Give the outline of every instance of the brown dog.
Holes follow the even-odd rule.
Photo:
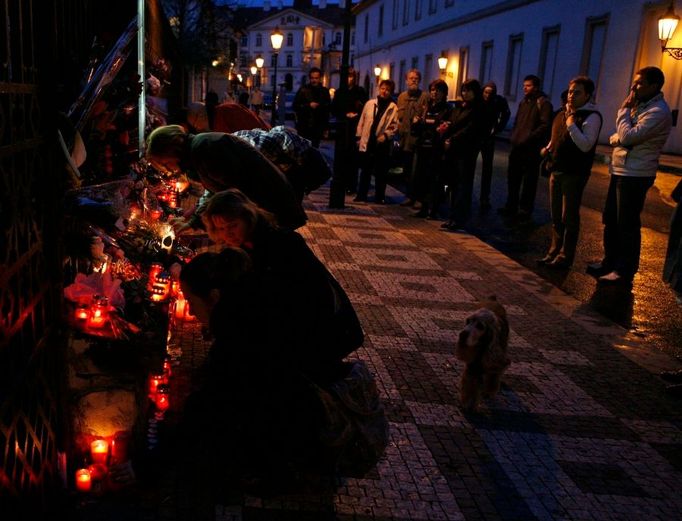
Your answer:
[[[489,299],[480,303],[480,308],[467,318],[465,328],[460,332],[456,348],[456,357],[466,364],[462,375],[460,392],[462,405],[465,410],[472,411],[476,410],[481,397],[490,398],[494,397],[499,390],[502,376],[504,372],[511,363],[507,355],[509,328],[506,311],[494,296]]]

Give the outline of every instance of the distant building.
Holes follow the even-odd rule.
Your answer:
[[[314,7],[311,1],[295,1],[293,7],[272,7],[271,2],[265,1],[263,8],[237,8],[234,12],[234,28],[238,38],[238,55],[236,67],[245,79],[250,76],[249,70],[258,56],[264,57],[264,66],[256,79],[267,97],[271,92],[273,84],[284,84],[287,92],[296,92],[301,85],[307,82],[308,71],[313,67],[319,67],[323,72],[324,86],[338,88],[343,42],[343,8],[337,4],[329,5],[324,0]],[[284,37],[283,43],[278,55],[277,70],[277,78],[274,78],[274,54],[269,36],[276,28],[280,29]],[[354,53],[353,48],[354,29],[351,28],[351,61]]]
[[[423,74],[423,86],[440,76],[448,82],[451,98],[456,98],[463,80],[477,77],[481,82],[496,81],[499,93],[507,98],[513,111],[523,94],[521,86],[524,75],[535,74],[542,78],[544,90],[556,108],[570,78],[579,74],[588,74],[597,84],[596,100],[605,118],[600,141],[605,142],[614,129],[616,112],[628,92],[633,73],[641,67],[649,65],[660,67],[666,74],[665,97],[672,110],[678,110],[682,97],[682,62],[662,53],[657,32],[657,21],[669,5],[668,1],[652,2],[645,0],[504,0],[479,0],[475,2],[448,0],[364,0],[354,7],[356,18],[356,42],[355,67],[366,87],[375,86],[375,66],[381,67],[381,77],[394,79],[397,91],[404,90],[405,71],[417,67]],[[673,153],[682,153],[682,134],[674,128],[664,150]],[[682,23],[668,45],[682,48]],[[448,57],[445,71],[438,70],[439,56]],[[677,14],[682,13],[682,2],[677,0],[675,7]]]

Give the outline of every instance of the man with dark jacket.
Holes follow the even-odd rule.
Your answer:
[[[171,171],[180,170],[196,174],[206,190],[212,193],[220,192],[229,188],[237,188],[260,206],[274,214],[280,226],[292,230],[303,226],[307,219],[304,211],[291,185],[281,171],[259,151],[241,138],[225,133],[209,132],[196,135],[188,134],[180,125],[168,125],[154,130],[148,137],[146,156],[156,166]],[[183,229],[188,226],[200,227],[200,214],[207,201],[199,203],[195,215],[186,223],[175,223]]]
[[[523,86],[524,97],[519,104],[510,140],[512,147],[509,155],[508,168],[508,192],[506,205],[498,210],[501,215],[512,217],[530,218],[533,212],[539,174],[540,156],[540,151],[549,138],[552,114],[552,105],[545,94],[540,90],[540,79],[533,75],[529,75],[524,78]]]
[[[507,101],[503,96],[497,94],[497,85],[493,82],[488,82],[483,89],[483,105],[485,117],[485,127],[486,133],[481,145],[482,170],[481,177],[480,200],[480,210],[486,212],[491,209],[490,198],[495,142],[495,136],[505,129],[511,114]]]
[[[348,72],[348,82],[346,87],[341,87],[337,90],[331,105],[331,110],[336,120],[337,126],[337,131],[342,133],[336,138],[340,140],[340,150],[344,153],[334,162],[339,166],[344,184],[347,193],[352,194],[356,193],[358,180],[358,155],[355,136],[358,124],[364,105],[368,100],[368,96],[364,88],[357,85],[358,73],[351,67]]]
[[[315,148],[318,148],[324,132],[328,126],[331,100],[329,90],[321,84],[322,73],[320,69],[315,67],[310,69],[309,74],[309,83],[301,87],[296,94],[293,104],[293,109],[296,115],[296,128],[300,135],[310,140]]]

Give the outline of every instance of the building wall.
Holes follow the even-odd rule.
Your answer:
[[[679,109],[682,86],[682,63],[662,54],[657,37],[657,18],[664,12],[669,2],[650,3],[644,0],[514,0],[502,1],[459,0],[452,2],[446,0],[381,0],[360,5],[356,13],[357,40],[356,69],[374,85],[374,66],[382,66],[381,78],[390,77],[401,87],[401,71],[409,70],[415,57],[423,76],[422,86],[441,76],[448,82],[451,98],[457,97],[462,79],[475,78],[496,81],[500,95],[505,95],[514,111],[522,96],[521,83],[524,76],[534,74],[543,77],[545,88],[556,108],[570,78],[588,70],[597,84],[597,101],[605,120],[600,139],[604,143],[615,127],[615,114],[628,91],[634,71],[647,64],[662,68],[668,80],[663,91],[672,109]],[[522,40],[516,75],[510,75],[509,64],[513,37]],[[490,77],[481,78],[481,66],[486,60],[483,46],[486,42],[492,46]],[[668,152],[682,152],[682,142],[678,126],[665,147]],[[443,51],[448,57],[448,67],[442,75],[438,69],[437,58]],[[682,26],[669,45],[682,46]],[[404,6],[409,4],[409,17],[404,25]],[[462,60],[461,49],[468,49],[468,60]],[[426,57],[431,54],[431,66],[425,71]],[[416,8],[421,3],[421,18],[416,20]],[[380,11],[383,5],[383,31],[380,30]],[[678,14],[682,11],[682,2],[678,1],[675,7]],[[398,18],[394,19],[394,8],[399,9]],[[435,12],[429,13],[429,5],[435,6]],[[365,23],[369,29],[365,40]]]

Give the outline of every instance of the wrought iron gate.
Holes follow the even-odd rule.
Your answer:
[[[84,61],[78,53],[88,52],[91,38],[91,2],[84,0],[0,0],[0,173],[0,496],[1,510],[20,504],[25,515],[34,510],[45,510],[58,482],[57,462],[63,439],[61,419],[63,366],[63,349],[59,334],[61,299],[61,215],[63,187],[63,160],[56,155],[55,113],[59,106],[58,96],[68,84],[75,69],[71,65]]]

